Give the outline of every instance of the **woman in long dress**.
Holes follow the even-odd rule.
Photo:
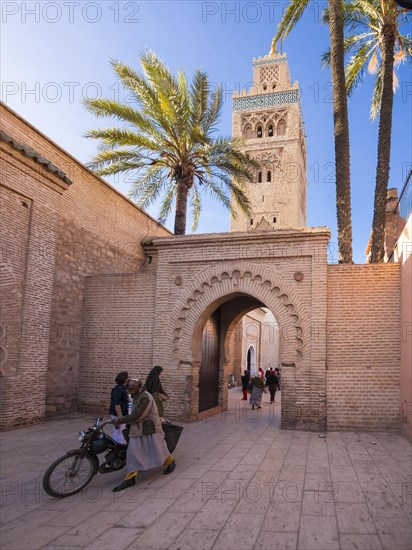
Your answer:
[[[154,399],[151,394],[146,391],[142,390],[142,383],[140,379],[130,379],[129,384],[129,391],[134,400],[133,408],[130,414],[117,417],[114,422],[117,427],[121,424],[130,424],[130,438],[127,450],[126,465],[126,473],[122,482],[113,489],[114,493],[135,486],[137,476],[140,471],[145,471],[163,465],[167,466],[163,474],[169,474],[174,471],[176,464],[166,445],[159,415]]]
[[[260,376],[254,376],[251,381],[253,383],[252,390],[249,403],[252,405],[252,409],[255,409],[255,404],[259,410],[261,408],[262,396],[265,389],[265,385],[263,381]]]

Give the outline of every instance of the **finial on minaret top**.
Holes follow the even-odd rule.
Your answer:
[[[273,39],[270,52],[269,51],[269,56],[272,56],[276,55],[277,52],[276,47],[276,43],[275,39]]]

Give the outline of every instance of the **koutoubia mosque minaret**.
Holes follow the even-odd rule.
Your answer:
[[[291,83],[286,54],[279,54],[273,48],[270,54],[253,60],[253,86],[247,91],[235,92],[233,98],[233,137],[243,137],[245,152],[258,161],[260,167],[256,170],[254,183],[248,184],[246,191],[252,206],[252,217],[247,217],[233,205],[237,213],[236,217],[231,216],[230,231],[267,230],[285,228],[297,228],[306,226],[306,148],[298,82]]]

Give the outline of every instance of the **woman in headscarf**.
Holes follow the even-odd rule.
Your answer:
[[[163,417],[163,403],[168,397],[167,393],[163,389],[160,379],[160,375],[163,370],[162,366],[155,366],[150,372],[148,376],[145,381],[144,390],[150,393],[153,397],[157,406],[160,417]]]
[[[254,376],[251,381],[253,385],[249,403],[252,405],[252,409],[255,409],[255,404],[259,410],[261,407],[262,395],[265,390],[265,384],[260,376]]]

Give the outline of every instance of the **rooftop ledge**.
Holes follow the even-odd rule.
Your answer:
[[[279,229],[268,231],[258,231],[211,233],[182,235],[175,235],[163,237],[157,237],[143,240],[142,245],[146,247],[152,246],[156,248],[162,247],[187,246],[193,246],[227,244],[234,244],[241,243],[245,244],[258,243],[273,243],[277,242],[306,240],[306,241],[322,239],[329,240],[331,235],[331,230],[327,227],[306,227],[297,229]]]

